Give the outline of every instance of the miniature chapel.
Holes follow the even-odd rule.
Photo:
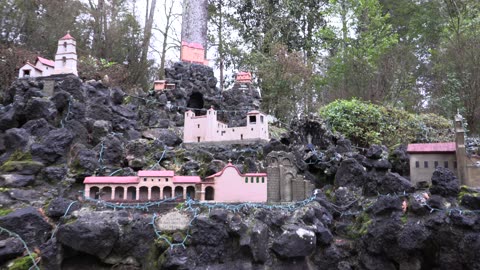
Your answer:
[[[28,62],[20,68],[19,73],[19,78],[24,78],[45,77],[53,75],[62,74],[73,74],[78,76],[77,67],[76,40],[68,33],[58,41],[58,45],[57,50],[54,61],[45,58],[37,57],[34,65]]]

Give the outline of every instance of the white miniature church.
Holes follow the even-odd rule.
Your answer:
[[[52,75],[61,74],[73,74],[78,76],[77,67],[76,40],[68,33],[58,41],[58,46],[54,61],[46,59],[41,57],[37,57],[34,65],[28,62],[19,70],[19,78],[36,77],[44,77]]]
[[[217,120],[217,112],[212,108],[208,109],[206,115],[200,116],[195,115],[193,111],[189,110],[185,112],[184,125],[184,137],[183,141],[186,143],[211,142],[234,142],[258,140],[269,141],[268,123],[266,117],[266,115],[256,110],[247,113],[247,125],[243,127],[233,127],[229,128],[228,125]]]

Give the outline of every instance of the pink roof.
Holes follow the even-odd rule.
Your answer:
[[[409,144],[407,150],[408,153],[443,153],[456,152],[456,143],[454,142],[447,142],[445,143],[425,143]]]
[[[142,171],[138,171],[138,176],[141,177],[173,177],[174,175],[174,171],[165,170],[163,171],[155,171],[146,170]]]
[[[42,70],[36,67],[29,62],[27,61],[26,65],[28,65],[37,70],[37,71],[44,72]]]
[[[241,71],[243,72],[238,72],[237,75],[251,75],[250,72],[245,72]]]
[[[207,179],[221,176],[226,169],[227,168],[231,167],[235,169],[239,175],[243,177],[250,176],[266,177],[268,175],[265,173],[251,173],[241,174],[237,167],[232,164],[233,163],[228,163],[222,170],[212,175],[206,177],[205,179]]]
[[[139,182],[138,177],[134,176],[89,176],[91,177],[86,177],[84,181],[84,184],[136,184]]]
[[[40,57],[37,57],[37,61],[39,61],[43,64],[51,67],[54,67],[55,63],[54,61],[44,58]]]
[[[261,112],[257,110],[252,110],[254,111],[250,111],[246,114],[248,115],[255,114],[261,114]]]
[[[60,39],[60,40],[64,40],[73,39],[74,41],[74,38],[69,34],[71,33],[67,33],[65,36]]]
[[[204,46],[199,43],[195,43],[195,42],[190,43],[183,41],[182,42],[182,46],[186,46],[191,48],[204,49],[203,47]]]
[[[173,181],[173,183],[201,183],[201,178],[198,176],[174,176]]]

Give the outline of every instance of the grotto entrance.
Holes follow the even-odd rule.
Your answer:
[[[206,111],[204,108],[204,101],[203,96],[202,94],[198,92],[195,92],[190,95],[187,105],[188,108],[193,108],[195,109],[191,109],[195,112],[196,116],[205,115],[206,115]]]

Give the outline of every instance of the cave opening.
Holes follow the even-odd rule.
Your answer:
[[[197,116],[204,115],[206,114],[206,110],[204,108],[204,101],[203,96],[201,93],[197,92],[191,94],[187,104],[188,109],[189,108],[193,108],[192,111],[194,111],[196,115]]]

